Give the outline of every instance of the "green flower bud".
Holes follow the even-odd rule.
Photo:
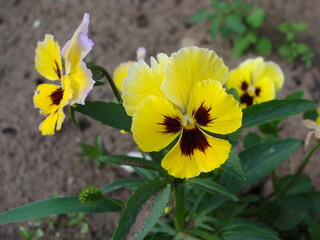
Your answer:
[[[95,204],[104,197],[100,189],[95,186],[90,186],[82,190],[82,191],[79,195],[79,201],[84,204]]]

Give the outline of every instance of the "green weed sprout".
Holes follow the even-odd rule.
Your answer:
[[[280,24],[279,23],[278,30],[281,32],[285,35],[285,41],[280,47],[278,51],[280,55],[284,57],[289,63],[291,63],[298,59],[302,62],[308,67],[312,67],[312,61],[314,57],[314,54],[310,48],[305,44],[297,42],[296,37],[296,33],[299,32],[303,32],[307,30],[308,26],[306,23],[300,23],[292,22],[290,23],[284,22]]]
[[[93,160],[98,168],[101,169],[103,168],[105,164],[98,159],[105,154],[107,154],[106,153],[103,147],[101,136],[100,134],[97,134],[94,141],[94,144],[92,145],[82,142],[80,142],[80,147],[82,148],[83,152],[79,154],[82,160]]]
[[[266,19],[267,15],[262,8],[254,8],[254,3],[246,3],[239,0],[234,0],[233,3],[228,3],[224,1],[216,0],[212,0],[211,5],[215,12],[213,12],[203,9],[201,10],[191,17],[190,21],[193,23],[199,22],[205,20],[211,20],[210,34],[214,40],[219,33],[224,41],[229,39],[232,46],[232,52],[235,57],[241,57],[250,47],[254,47],[257,52],[262,55],[269,55],[272,50],[272,43],[268,38],[259,36],[257,29],[261,28]]]

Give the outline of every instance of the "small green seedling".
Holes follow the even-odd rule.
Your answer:
[[[229,39],[232,45],[232,52],[235,57],[241,57],[250,47],[254,47],[257,52],[262,55],[269,55],[272,50],[272,42],[267,38],[261,37],[256,33],[257,29],[261,28],[266,19],[267,16],[265,12],[262,8],[254,8],[254,3],[246,3],[239,0],[234,0],[233,3],[228,3],[224,1],[217,0],[213,0],[211,5],[214,10],[213,12],[203,9],[191,17],[190,21],[194,23],[205,20],[211,20],[210,34],[214,40],[219,32],[221,37],[224,41]]]
[[[95,138],[94,144],[92,145],[86,144],[88,143],[80,142],[81,149],[82,147],[83,152],[78,155],[84,160],[93,160],[96,164],[99,169],[101,169],[104,167],[104,163],[100,161],[99,162],[99,157],[104,155],[106,153],[104,149],[102,141],[101,136],[100,134],[97,134]]]
[[[299,32],[303,32],[307,30],[308,26],[306,23],[298,23],[294,22],[290,23],[283,22],[285,23],[281,23],[278,27],[278,30],[284,34],[285,34],[285,41],[280,47],[278,51],[281,56],[282,56],[290,63],[294,62],[295,60],[299,60],[304,63],[307,67],[311,67],[312,65],[312,61],[314,57],[314,54],[310,48],[305,44],[297,42],[296,37],[296,33]]]

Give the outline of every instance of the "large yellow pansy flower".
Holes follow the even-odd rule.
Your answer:
[[[228,141],[210,136],[207,132],[219,134],[227,134],[236,130],[241,126],[242,112],[238,102],[230,95],[226,93],[221,84],[225,82],[227,78],[228,70],[221,59],[212,51],[196,47],[184,48],[168,57],[164,54],[158,54],[157,59],[151,58],[151,68],[143,61],[139,61],[130,68],[128,77],[123,84],[123,96],[125,109],[129,115],[133,116],[132,129],[133,137],[141,149],[147,152],[160,150],[167,146],[176,139],[179,139],[162,161],[162,167],[167,170],[169,174],[177,178],[189,178],[197,176],[202,172],[208,172],[218,167],[225,162],[228,157],[231,146]]]
[[[54,41],[54,37],[49,34],[45,34],[45,40],[41,42],[38,42],[35,57],[35,68],[41,75],[49,80],[61,80],[61,87],[53,84],[41,84],[38,86],[34,96],[34,104],[36,108],[40,108],[40,113],[46,115],[47,117],[42,123],[39,128],[43,135],[53,135],[56,130],[60,130],[65,116],[63,112],[63,106],[70,105],[77,103],[82,105],[88,93],[92,88],[94,84],[91,71],[86,66],[83,59],[93,47],[93,41],[89,39],[87,35],[88,31],[89,18],[89,14],[84,14],[84,18],[72,37],[70,41],[67,42],[61,51],[58,42]]]
[[[282,87],[284,80],[284,76],[282,71],[280,67],[275,63],[270,61],[266,62],[260,57],[253,59],[249,59],[242,63],[236,68],[230,71],[229,77],[227,83],[227,88],[229,89],[234,88],[238,93],[240,99],[241,107],[243,108],[259,103],[267,101],[274,99],[276,95],[276,91],[279,91]]]

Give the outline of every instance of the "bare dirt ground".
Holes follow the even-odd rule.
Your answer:
[[[78,194],[83,187],[93,184],[99,186],[129,174],[114,166],[107,166],[102,170],[97,170],[93,162],[80,162],[77,155],[80,151],[79,141],[93,142],[94,135],[98,132],[102,134],[105,147],[110,153],[123,154],[135,148],[129,134],[124,135],[112,129],[85,117],[79,115],[82,131],[76,130],[68,119],[64,122],[62,131],[51,137],[41,135],[37,127],[43,119],[33,107],[32,98],[36,85],[45,80],[34,70],[34,52],[37,41],[43,40],[45,33],[52,33],[62,46],[72,36],[73,32],[81,21],[84,12],[91,13],[91,19],[89,37],[95,41],[95,46],[85,61],[93,61],[112,71],[121,61],[134,60],[137,47],[142,46],[147,48],[149,57],[161,52],[169,54],[186,45],[195,45],[213,49],[222,57],[229,68],[233,68],[246,58],[256,56],[249,53],[241,59],[232,58],[229,45],[218,40],[212,42],[208,32],[209,23],[190,24],[188,20],[198,9],[210,7],[210,0],[110,0],[106,1],[62,0],[0,0],[0,138],[0,212],[34,201],[45,199],[55,191],[65,196]],[[313,68],[307,69],[301,65],[291,65],[275,54],[266,58],[280,64],[286,76],[286,83],[280,95],[284,96],[296,90],[305,90],[305,98],[320,101],[320,67],[319,63],[320,49],[319,45],[320,39],[320,1],[316,0],[303,1],[299,0],[271,0],[257,2],[258,6],[263,7],[270,16],[261,31],[279,45],[282,36],[276,31],[277,24],[284,21],[302,21],[309,24],[309,29],[299,39],[310,46],[316,54]],[[107,239],[111,236],[116,225],[117,214],[89,214],[90,232],[84,239]],[[283,126],[283,136],[304,139],[307,133],[301,122],[301,116],[288,119]],[[0,226],[0,239],[19,239],[18,229],[20,225],[27,226],[26,222]],[[89,100],[111,100],[113,95],[106,84],[90,93]],[[318,154],[305,170],[312,178],[315,186],[319,186]],[[278,173],[282,175],[291,171],[301,160],[302,148],[289,162],[280,167]],[[60,229],[62,239],[79,239],[72,229]],[[127,193],[119,191],[110,196],[126,198]],[[56,239],[48,236],[44,239]]]

